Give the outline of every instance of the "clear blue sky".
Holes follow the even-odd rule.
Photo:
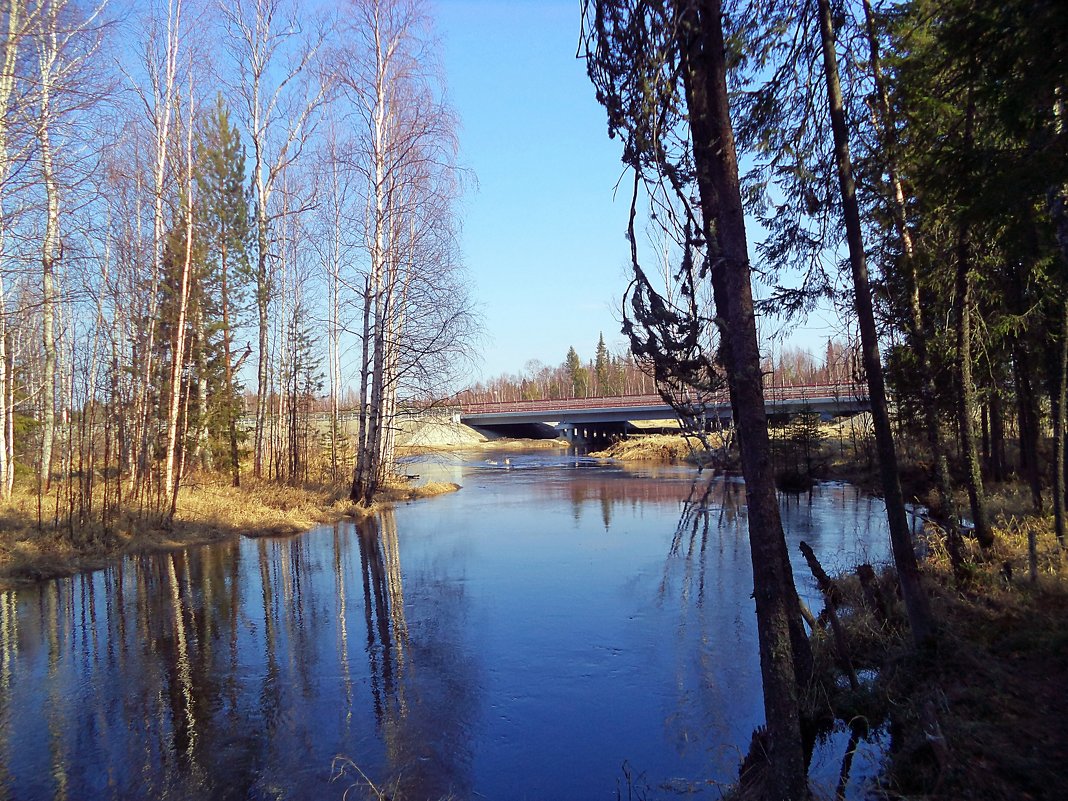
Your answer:
[[[479,188],[467,197],[464,207],[463,252],[486,328],[482,362],[475,377],[520,372],[531,358],[553,366],[561,362],[572,345],[585,360],[592,357],[600,332],[613,351],[625,347],[619,324],[621,296],[629,280],[629,247],[624,236],[629,198],[625,186],[616,198],[614,189],[621,175],[620,142],[608,138],[604,112],[595,99],[583,62],[576,58],[579,30],[579,0],[438,0],[431,6],[442,41],[449,96],[461,119],[461,160],[476,174]],[[819,354],[827,331],[800,340]]]

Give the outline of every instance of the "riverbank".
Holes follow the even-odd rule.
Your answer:
[[[698,464],[703,460],[704,448],[698,438],[681,434],[642,434],[618,440],[605,449],[588,454],[596,458],[613,459],[626,462],[646,462],[655,461]]]
[[[467,450],[538,449],[565,447],[570,444],[564,439],[520,439],[489,434],[461,423],[448,420],[422,420],[402,423],[398,432],[397,452],[405,456],[446,451]]]
[[[829,631],[820,630],[813,643],[826,672],[820,691],[822,706],[829,702],[839,717],[890,731],[890,749],[880,784],[889,798],[974,799],[1060,799],[1068,781],[1068,700],[1062,691],[1068,679],[1068,573],[1048,517],[1017,518],[1000,516],[995,547],[984,555],[973,548],[963,576],[954,576],[942,542],[937,536],[923,568],[924,583],[940,630],[936,642],[927,652],[917,652],[900,624],[904,614],[895,599],[890,621],[882,617],[855,576],[840,576],[836,581],[842,595],[839,610],[853,667],[874,675],[870,683],[852,691],[843,683],[839,652]],[[1028,536],[1034,536],[1037,567],[1035,579],[1029,576]],[[893,578],[883,577],[884,597],[893,598]]]
[[[1052,516],[1033,514],[1030,491],[1018,481],[987,486],[989,513],[995,524],[996,546],[984,553],[970,540],[964,571],[954,576],[943,537],[936,531],[928,531],[928,553],[920,568],[940,632],[936,643],[928,652],[916,653],[904,625],[904,611],[895,593],[892,569],[876,580],[886,604],[881,611],[853,573],[835,579],[843,595],[838,610],[846,636],[850,660],[861,679],[857,691],[850,688],[827,617],[812,638],[821,677],[809,699],[817,718],[832,706],[840,721],[889,732],[889,749],[878,792],[887,798],[964,799],[1060,799],[1068,782],[1068,702],[1063,691],[1068,679],[1068,562],[1054,535]],[[805,429],[784,427],[772,432],[778,477],[809,471],[808,479],[843,480],[878,495],[882,489],[864,418]],[[680,434],[627,439],[596,455],[630,462],[662,458],[691,462],[690,446]],[[930,470],[918,457],[903,454],[901,480],[907,496],[923,505],[930,490]],[[1034,546],[1035,576],[1032,580],[1030,541]],[[956,499],[959,509],[968,508],[964,494]],[[797,582],[812,581],[809,575],[795,575]],[[836,554],[816,554],[832,562]]]
[[[129,554],[166,551],[244,537],[287,536],[344,519],[365,517],[390,504],[439,495],[460,489],[455,483],[433,483],[420,485],[398,484],[382,488],[371,508],[357,506],[348,499],[348,486],[315,483],[296,487],[249,479],[238,489],[219,477],[209,476],[190,479],[180,490],[175,518],[167,524],[158,513],[132,506],[113,512],[107,527],[91,519],[76,529],[67,524],[65,514],[58,526],[53,524],[56,493],[43,497],[39,524],[37,495],[29,488],[17,485],[11,499],[0,503],[0,590],[103,567]]]

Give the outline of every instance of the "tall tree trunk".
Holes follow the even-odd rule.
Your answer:
[[[55,266],[60,254],[59,231],[59,215],[60,211],[59,188],[55,173],[50,135],[53,52],[43,44],[40,49],[40,113],[37,136],[40,153],[41,175],[46,195],[46,210],[45,229],[41,253],[42,275],[42,294],[41,317],[43,354],[42,396],[42,415],[40,472],[45,492],[50,490],[56,411],[56,361],[55,316],[56,293],[55,286]]]
[[[341,243],[342,219],[337,158],[331,158],[331,166],[333,214],[331,229],[331,248],[328,273],[329,287],[328,355],[330,376],[330,467],[331,482],[338,480],[340,425],[340,394],[342,385],[340,355],[340,336],[341,332],[340,307],[342,250]],[[332,156],[335,143],[331,133],[331,143]]]
[[[8,448],[6,424],[7,408],[7,354],[6,303],[2,275],[0,275],[0,498],[7,499],[7,475],[10,468],[8,457]]]
[[[962,223],[958,232],[955,310],[957,322],[957,347],[959,392],[958,407],[961,450],[965,465],[965,478],[976,539],[985,549],[993,544],[993,536],[988,523],[982,478],[974,430],[975,390],[972,374],[971,319],[972,298],[971,293],[970,237],[967,223]]]
[[[224,240],[220,252],[220,294],[223,346],[223,360],[225,387],[225,404],[229,442],[231,476],[233,487],[240,487],[240,470],[237,425],[238,410],[237,405],[239,401],[234,385],[234,374],[232,336],[230,313],[228,249]]]
[[[989,406],[991,449],[991,477],[994,482],[1003,482],[1006,477],[1006,464],[1004,425],[1000,393],[996,387],[991,394]]]
[[[354,501],[361,501],[364,495],[368,464],[368,394],[370,375],[370,348],[371,278],[367,275],[363,295],[363,321],[362,325],[359,400],[356,461],[350,499]]]
[[[1033,367],[1026,345],[1014,336],[1012,349],[1013,357],[1013,375],[1016,392],[1018,426],[1019,432],[1019,470],[1030,488],[1032,499],[1032,506],[1037,513],[1041,513],[1042,503],[1041,479],[1038,461],[1039,442],[1040,438],[1037,399],[1033,381]]]
[[[738,413],[737,422],[746,490],[765,713],[769,739],[770,795],[780,799],[807,798],[806,768],[800,726],[797,660],[803,660],[807,645],[796,636],[803,626],[782,529],[772,471],[743,212],[727,88],[727,71],[720,0],[701,0],[682,13],[683,68],[698,185],[713,269],[716,308],[728,331],[726,346],[729,383]]]
[[[186,327],[193,268],[192,261],[194,245],[193,170],[193,143],[194,101],[192,85],[190,84],[186,142],[185,209],[185,244],[178,300],[178,315],[172,353],[170,393],[167,432],[165,490],[171,502],[169,518],[173,519],[179,487],[180,471],[175,469],[179,438],[178,422],[181,405],[182,376],[187,346]]]
[[[3,489],[5,497],[10,497],[13,487],[15,470],[14,469],[14,391],[15,387],[14,376],[14,364],[15,350],[12,333],[9,328],[5,342],[6,360],[6,387],[0,388],[0,390],[6,392],[5,417],[1,424],[6,428],[7,474]]]
[[[213,457],[209,441],[208,414],[207,341],[203,307],[203,295],[196,303],[195,318],[195,332],[197,347],[196,355],[197,385],[196,399],[197,425],[195,435],[194,459],[202,470],[210,472],[213,468]]]
[[[1068,314],[1068,301],[1061,300],[1057,304],[1057,310],[1059,314],[1057,339],[1054,346],[1055,356],[1052,365],[1054,387],[1051,397],[1051,415],[1053,419],[1053,485],[1052,489],[1055,532],[1059,544],[1063,548],[1065,541],[1066,514],[1065,491],[1065,460],[1066,456],[1065,439],[1065,404],[1068,397]]]
[[[934,637],[934,624],[928,601],[922,586],[907,519],[889,416],[861,227],[838,71],[830,0],[818,0],[821,37],[830,116],[854,290],[854,301],[861,337],[862,359],[867,378],[873,423],[893,554],[914,640],[919,645]]]
[[[895,228],[901,240],[903,253],[902,266],[908,293],[908,341],[915,357],[921,382],[920,393],[928,444],[931,453],[938,509],[934,510],[937,522],[945,528],[952,548],[956,548],[960,534],[956,510],[949,478],[949,470],[938,409],[936,378],[929,359],[916,264],[916,255],[912,232],[908,224],[905,194],[898,172],[896,130],[881,64],[880,51],[871,0],[863,0],[868,42],[877,101],[879,131],[891,193],[891,206]]]
[[[993,537],[987,518],[985,498],[974,430],[975,390],[972,373],[972,294],[972,263],[970,222],[963,215],[958,224],[956,249],[957,263],[955,286],[954,309],[957,325],[956,345],[957,349],[959,394],[958,409],[961,452],[965,467],[965,480],[976,539],[984,549],[993,545]],[[974,96],[969,88],[964,124],[963,145],[965,159],[971,161],[973,148],[975,105]]]
[[[254,450],[253,473],[257,478],[262,477],[263,463],[265,456],[268,401],[268,358],[270,295],[271,289],[268,269],[268,238],[267,223],[264,217],[266,213],[266,203],[262,202],[257,217],[257,243],[256,294],[258,333],[257,375],[257,397],[254,436]]]
[[[361,501],[364,506],[370,506],[381,479],[385,389],[384,385],[386,358],[385,316],[387,312],[381,281],[374,294],[374,315],[370,402],[368,412],[367,461],[363,496]]]
[[[1058,304],[1061,331],[1058,345],[1057,376],[1054,422],[1054,498],[1056,535],[1061,549],[1066,545],[1066,526],[1068,483],[1066,476],[1068,464],[1068,448],[1065,441],[1068,418],[1068,316],[1068,185],[1051,186],[1048,195],[1048,208],[1060,254],[1061,297]],[[1056,90],[1053,107],[1054,135],[1063,142],[1068,126],[1064,121],[1068,110],[1063,87],[1059,86]]]
[[[8,387],[11,377],[9,370],[8,351],[9,347],[6,311],[6,300],[3,283],[3,269],[5,265],[6,223],[3,206],[5,185],[9,171],[8,139],[9,111],[16,81],[16,61],[22,33],[22,0],[9,0],[6,4],[7,28],[3,43],[3,56],[0,62],[0,497],[7,498],[10,494],[9,476],[13,476],[13,442],[9,435],[7,423],[8,415]]]

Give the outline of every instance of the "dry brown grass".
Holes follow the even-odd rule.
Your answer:
[[[127,507],[112,515],[107,526],[94,519],[72,527],[63,506],[58,525],[55,519],[56,498],[54,492],[43,499],[40,524],[36,494],[31,487],[17,487],[10,501],[0,502],[0,588],[100,567],[127,553],[162,551],[241,537],[289,536],[346,517],[364,517],[391,503],[431,497],[459,489],[458,485],[436,483],[413,487],[400,481],[383,488],[371,508],[359,507],[347,499],[347,487],[326,485],[289,486],[247,479],[239,489],[215,477],[194,477],[181,488],[175,518],[168,524],[161,514],[145,509]]]
[[[849,629],[853,659],[860,666],[876,668],[878,677],[866,698],[849,697],[846,690],[834,702],[840,714],[863,709],[873,724],[886,715],[892,732],[891,753],[883,780],[888,797],[974,799],[1059,799],[1068,783],[1068,700],[1062,690],[1068,680],[1068,572],[1048,518],[1008,516],[999,521],[996,546],[985,554],[969,541],[964,571],[954,576],[942,538],[935,536],[924,569],[926,587],[941,633],[928,651],[916,652],[901,627],[880,628],[864,605],[854,578],[847,578],[843,618]],[[1029,578],[1028,544],[1033,536],[1037,558],[1037,578]],[[944,740],[932,740],[931,721],[936,721]],[[826,637],[813,639],[825,649],[831,644]],[[895,616],[903,618],[900,603]]]
[[[607,449],[589,454],[594,457],[617,459],[623,461],[696,461],[695,453],[700,453],[704,450],[701,442],[695,437],[682,434],[650,434],[635,436],[617,441]],[[713,446],[719,446],[722,441],[718,434],[709,434]]]

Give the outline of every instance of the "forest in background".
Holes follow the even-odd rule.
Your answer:
[[[407,0],[356,0],[331,5],[284,0],[113,2],[85,0],[4,0],[0,8],[0,416],[0,493],[10,495],[18,473],[37,489],[39,526],[79,531],[88,520],[107,525],[126,507],[165,521],[173,516],[181,478],[195,470],[225,475],[236,487],[245,476],[296,484],[312,477],[352,482],[352,499],[367,503],[392,470],[395,411],[400,398],[428,400],[466,366],[477,325],[459,257],[457,204],[467,180],[457,162],[456,115],[445,102],[438,48],[424,4]],[[340,429],[339,413],[346,390],[359,410],[359,435],[351,445]],[[327,432],[310,424],[309,413],[323,398],[331,416]]]
[[[594,350],[594,357],[584,361],[573,346],[559,365],[550,366],[532,359],[522,373],[506,374],[477,382],[454,396],[457,404],[596,397],[658,393],[659,388],[650,365],[629,353],[615,354],[608,349],[602,332]],[[767,384],[778,386],[825,384],[851,385],[861,377],[856,347],[829,339],[820,360],[804,347],[783,346],[777,352],[770,348],[761,362]]]

